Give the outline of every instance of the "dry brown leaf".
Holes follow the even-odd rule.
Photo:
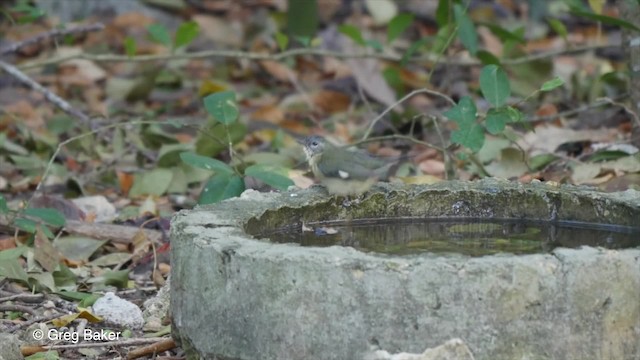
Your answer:
[[[345,61],[350,67],[352,72],[358,83],[366,94],[370,96],[377,101],[386,106],[390,106],[396,103],[396,95],[394,90],[389,85],[383,76],[380,67],[380,61],[376,59],[363,58],[361,59],[348,59]],[[394,111],[403,112],[403,106],[399,104],[394,107]]]
[[[34,129],[38,129],[44,126],[44,120],[42,116],[36,110],[27,100],[21,100],[15,103],[3,106],[3,111],[9,114],[11,114],[20,119],[20,121],[25,123],[29,128]]]
[[[419,163],[418,167],[424,174],[435,175],[444,175],[445,171],[445,165],[443,161],[439,160],[432,159],[428,159]]]
[[[154,18],[149,17],[142,13],[138,12],[124,12],[113,19],[110,23],[110,25],[120,29],[145,28],[155,22]]]
[[[14,238],[11,236],[2,236],[4,237],[0,237],[0,251],[15,248],[16,246]]]
[[[260,120],[267,121],[274,124],[278,124],[282,122],[285,118],[285,114],[283,110],[278,106],[274,104],[263,106],[252,113],[249,117],[253,120]]]
[[[347,94],[340,92],[328,90],[321,90],[313,95],[312,98],[314,105],[326,113],[331,114],[339,112],[343,112],[347,110],[351,104],[351,97]]]
[[[61,257],[57,249],[53,246],[51,242],[38,226],[35,234],[34,241],[34,258],[46,271],[51,272],[55,271],[56,268],[60,262]]]
[[[331,57],[325,57],[323,64],[323,72],[327,75],[331,75],[332,78],[336,79],[351,76],[352,74],[350,67],[342,61],[338,59]]]
[[[134,178],[134,174],[120,171],[116,171],[117,174],[119,186],[122,191],[125,195],[128,194],[129,191],[133,184]]]
[[[501,42],[488,28],[484,26],[477,27],[478,34],[482,41],[486,50],[491,53],[497,55],[495,56],[500,56],[503,52],[502,40]]]
[[[303,175],[307,172],[306,171],[298,170],[289,170],[288,175],[288,176],[294,183],[294,185],[302,189],[304,189],[308,188],[314,184],[314,180]]]
[[[294,71],[290,68],[284,64],[280,62],[269,60],[264,60],[259,62],[263,69],[271,75],[276,79],[282,82],[288,83],[292,82],[296,79],[296,75]]]
[[[199,25],[201,34],[217,44],[222,44],[231,46],[235,48],[242,46],[245,30],[243,24],[237,21],[206,15],[195,15],[191,18]]]

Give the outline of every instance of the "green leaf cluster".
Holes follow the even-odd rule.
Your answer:
[[[199,197],[199,204],[208,204],[217,202],[240,195],[245,189],[245,177],[249,176],[259,180],[272,187],[281,190],[286,190],[289,186],[293,185],[293,181],[287,176],[285,168],[273,165],[261,164],[246,165],[244,161],[239,161],[237,165],[233,166],[211,157],[199,155],[193,152],[188,151],[180,153],[180,158],[184,164],[201,169],[214,172],[213,176],[207,181]],[[204,107],[214,120],[221,124],[226,133],[229,147],[233,145],[230,129],[236,123],[239,116],[239,111],[234,92],[230,91],[225,91],[209,95],[203,99]]]
[[[168,29],[163,25],[156,23],[149,25],[147,28],[148,35],[151,40],[175,51],[190,44],[196,39],[200,32],[200,26],[194,21],[190,21],[180,24],[172,39]],[[125,51],[128,56],[135,56],[137,49],[137,45],[135,39],[131,37],[126,37],[123,44]]]
[[[481,92],[484,98],[491,106],[484,116],[479,115],[475,104],[469,95],[464,97],[453,107],[444,113],[446,117],[457,123],[458,129],[453,132],[451,138],[452,142],[465,146],[474,152],[479,151],[485,143],[485,132],[495,135],[502,134],[507,124],[521,121],[524,116],[519,110],[506,104],[511,92],[510,81],[505,71],[498,64],[485,65],[481,71],[479,80]],[[555,78],[544,83],[536,92],[543,92],[550,91],[564,84],[563,79]]]

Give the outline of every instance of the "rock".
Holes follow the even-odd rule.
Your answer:
[[[22,355],[20,350],[18,337],[16,335],[0,333],[0,360],[16,360],[25,359]]]
[[[120,298],[110,291],[97,300],[92,307],[94,314],[103,317],[108,323],[128,329],[141,329],[144,323],[142,312],[138,306],[126,300]]]
[[[434,348],[430,348],[426,350],[421,354],[402,353],[394,354],[390,354],[386,351],[382,350],[377,350],[368,355],[365,356],[365,360],[475,360],[471,352],[461,339],[451,339],[443,344]]]

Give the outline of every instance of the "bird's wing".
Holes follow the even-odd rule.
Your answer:
[[[318,165],[320,171],[327,177],[359,180],[363,181],[375,177],[381,177],[379,169],[385,168],[387,164],[382,160],[361,152],[346,152],[342,151],[339,162],[337,157],[332,154],[323,154],[323,158]]]

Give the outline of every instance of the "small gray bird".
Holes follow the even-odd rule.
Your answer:
[[[298,142],[303,145],[307,160],[314,175],[319,182],[326,187],[329,193],[342,196],[359,194],[365,192],[378,181],[388,179],[390,170],[395,163],[391,163],[360,150],[352,151],[335,146],[320,136],[310,136]]]

